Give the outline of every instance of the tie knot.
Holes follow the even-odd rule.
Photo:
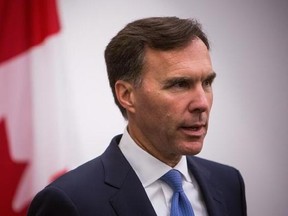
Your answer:
[[[182,178],[180,172],[178,170],[172,169],[162,176],[161,179],[162,180],[168,184],[173,190],[175,192],[179,192],[183,191],[182,184]]]

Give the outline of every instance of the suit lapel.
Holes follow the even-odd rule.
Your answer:
[[[188,167],[191,172],[195,178],[201,190],[206,206],[209,216],[223,216],[228,215],[227,212],[221,189],[211,178],[211,176],[210,172],[206,167],[201,164],[197,163],[197,158],[193,157],[187,157],[188,165]]]
[[[105,172],[105,183],[110,186],[115,188],[115,194],[111,197],[110,202],[117,215],[121,216],[128,215],[139,215],[156,216],[154,209],[139,179],[134,171],[124,156],[121,152],[118,146],[121,136],[116,136],[112,141],[110,145],[102,156],[102,160]]]

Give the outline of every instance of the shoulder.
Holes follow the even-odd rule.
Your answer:
[[[60,189],[59,189],[52,186],[47,188],[46,188],[41,191],[36,195],[31,204],[28,211],[28,216],[39,215],[53,215],[57,216],[64,215],[79,215],[79,213],[73,201]]]
[[[104,172],[100,156],[68,172],[47,186],[35,196],[30,206],[28,215],[43,215],[48,215],[66,215],[82,215],[84,211],[86,216],[88,212],[98,212],[102,215],[109,215],[111,210],[107,201],[114,192],[112,187],[108,187],[105,183],[104,178]]]
[[[117,146],[120,136],[118,136],[113,139],[108,147],[103,154],[66,173],[47,186],[35,196],[29,208],[29,216],[36,215],[46,215],[47,211],[51,215],[90,215],[94,212],[98,212],[99,215],[110,215],[113,210],[109,204],[110,199],[116,192],[118,190],[107,182],[107,178],[109,179],[107,172],[114,173],[115,169],[118,170],[121,163],[118,167],[114,168],[121,160],[121,154]]]
[[[244,193],[245,188],[244,185],[244,181],[241,174],[240,174],[239,170],[231,166],[212,161],[205,159],[193,156],[191,157],[187,157],[187,158],[189,169],[198,180],[203,181],[211,185],[213,185],[223,189],[223,191],[228,191],[232,189],[239,190],[239,193]]]
[[[188,164],[192,165],[194,168],[204,170],[202,171],[206,171],[212,174],[220,174],[222,175],[226,173],[229,174],[236,174],[240,172],[235,168],[229,165],[224,164],[213,161],[198,157],[192,156],[188,156],[187,158]]]
[[[216,197],[217,200],[221,200],[225,203],[227,210],[230,214],[228,215],[246,215],[246,204],[245,187],[243,178],[238,169],[231,166],[212,161],[205,159],[193,156],[188,156],[187,158],[189,169],[192,173],[196,179],[208,201],[207,196],[211,196]]]
[[[101,156],[100,156],[83,164],[76,168],[66,173],[47,186],[48,187],[52,186],[59,187],[66,189],[67,188],[74,187],[80,184],[84,184],[85,185],[90,182],[93,182],[101,176],[103,172],[103,167],[101,164]]]
[[[119,156],[114,156],[117,154],[121,154],[118,147],[118,141],[122,136],[117,136],[112,139],[110,144],[103,154],[87,162],[68,172],[47,186],[48,187],[52,186],[56,187],[61,188],[66,191],[74,190],[78,188],[90,190],[90,186],[94,185],[94,187],[99,185],[99,191],[104,188],[102,186],[105,181],[105,175],[107,175],[107,163],[114,164],[119,162],[121,160],[118,160]]]

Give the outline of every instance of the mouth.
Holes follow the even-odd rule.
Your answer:
[[[196,124],[194,125],[188,126],[184,126],[180,127],[181,131],[186,135],[196,137],[201,137],[205,135],[206,133],[206,124]]]

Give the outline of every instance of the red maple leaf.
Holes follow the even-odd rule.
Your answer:
[[[0,216],[22,216],[26,215],[28,205],[23,209],[19,212],[15,212],[12,207],[12,202],[20,179],[24,170],[28,163],[18,162],[12,160],[9,151],[9,146],[7,134],[5,126],[5,120],[0,121],[0,171],[1,175],[0,180]]]

